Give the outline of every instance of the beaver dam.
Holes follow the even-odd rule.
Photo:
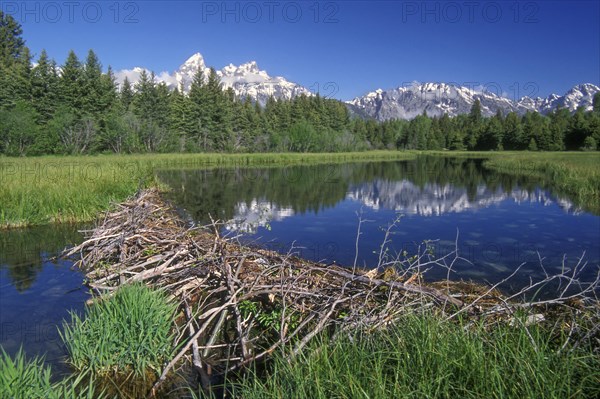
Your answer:
[[[579,281],[579,275],[586,266],[584,261],[558,275],[549,275],[509,294],[499,290],[517,271],[495,285],[485,286],[459,281],[426,282],[426,272],[433,267],[450,269],[459,257],[457,251],[435,259],[426,245],[412,256],[383,257],[377,268],[366,270],[310,262],[294,256],[293,249],[284,254],[242,245],[219,234],[221,225],[218,220],[208,226],[190,228],[160,196],[156,190],[144,190],[105,214],[83,243],[67,251],[66,256],[78,256],[76,264],[86,275],[86,283],[96,295],[92,302],[110,298],[120,287],[137,283],[160,289],[178,305],[174,337],[176,349],[159,370],[152,370],[145,394],[149,396],[163,396],[174,375],[181,375],[183,369],[195,374],[194,381],[207,392],[211,384],[265,362],[277,351],[282,351],[290,360],[302,352],[314,338],[326,332],[332,340],[362,332],[380,331],[394,325],[404,314],[426,311],[450,322],[459,319],[484,324],[489,327],[503,323],[527,330],[531,324],[546,324],[564,348],[592,344],[596,353],[600,345],[600,309],[597,298],[599,278],[588,282]],[[537,295],[542,290],[553,294]]]

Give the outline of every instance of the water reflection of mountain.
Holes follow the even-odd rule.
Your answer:
[[[191,219],[202,224],[211,222],[209,216],[222,221],[230,221],[230,228],[238,226],[241,231],[253,231],[253,226],[265,226],[269,221],[278,220],[291,214],[316,213],[335,206],[349,197],[361,201],[370,206],[401,210],[406,213],[439,214],[480,208],[507,199],[558,204],[567,211],[574,212],[578,209],[572,202],[549,193],[555,193],[550,183],[523,177],[516,177],[491,171],[482,166],[482,161],[477,159],[429,157],[424,156],[410,161],[367,162],[350,164],[308,165],[244,168],[227,168],[207,170],[167,170],[159,172],[159,178],[172,187],[171,200],[183,208]]]
[[[507,191],[500,187],[490,188],[483,184],[476,187],[474,195],[468,192],[467,188],[448,184],[443,185],[430,183],[420,186],[408,180],[397,181],[397,182],[378,179],[351,187],[346,198],[360,202],[372,209],[384,209],[393,210],[407,214],[414,214],[422,216],[437,216],[448,213],[456,213],[485,208],[507,200],[512,200],[518,203],[527,202],[548,205],[556,203],[567,212],[574,212],[578,211],[570,201],[560,198],[556,199],[543,190],[537,189],[532,191],[517,188]]]
[[[267,227],[271,221],[279,221],[287,217],[294,215],[294,210],[288,207],[281,207],[268,201],[255,199],[249,203],[242,202],[235,205],[235,216],[225,223],[225,227],[227,230],[246,233],[255,233],[258,227]]]

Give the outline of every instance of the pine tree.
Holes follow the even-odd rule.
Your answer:
[[[503,150],[503,137],[504,135],[503,120],[501,112],[498,110],[496,114],[491,118],[488,119],[485,128],[481,137],[478,144],[478,148],[484,150]]]
[[[524,137],[523,130],[520,119],[515,112],[509,112],[504,120],[503,126],[504,134],[503,141],[503,145],[504,149],[509,150],[522,150],[526,148],[527,144],[526,137]]]
[[[100,85],[99,99],[98,103],[99,107],[98,111],[100,112],[102,116],[106,115],[111,112],[112,112],[113,108],[117,105],[119,96],[118,91],[116,80],[111,67],[109,66],[106,73],[101,76]]]
[[[225,149],[227,140],[231,130],[231,113],[226,109],[227,102],[222,89],[222,85],[215,69],[211,67],[206,86],[206,100],[202,109],[201,116],[202,126],[207,130],[212,148],[221,151]]]
[[[194,129],[193,122],[190,118],[191,116],[191,101],[183,93],[183,84],[180,90],[176,88],[171,94],[171,98],[169,110],[169,128],[177,138],[179,142],[178,145],[180,153],[181,152],[188,150],[188,142],[192,136],[192,133]]]
[[[600,113],[594,112],[587,112],[586,116],[588,127],[588,137],[591,137],[596,143],[600,145]],[[590,142],[588,139],[588,144]]]
[[[537,112],[527,112],[523,118],[523,132],[529,143],[528,149],[530,148],[532,138],[535,142],[537,150],[548,151],[551,147],[551,140],[548,119],[544,117]]]
[[[25,40],[21,37],[23,32],[21,27],[17,21],[10,15],[0,11],[0,64],[6,66],[10,65],[19,60],[25,47]]]
[[[600,92],[596,92],[593,98],[593,112],[600,114]]]
[[[191,128],[190,135],[193,140],[196,141],[201,148],[206,152],[210,147],[208,133],[206,113],[205,107],[207,106],[208,98],[203,71],[199,68],[194,75],[190,86],[190,90],[188,96],[190,103],[189,116],[191,123]]]
[[[568,109],[563,108],[559,107],[552,112],[549,116],[550,120],[549,128],[550,132],[550,146],[549,150],[554,151],[560,151],[565,149],[565,136],[568,128],[570,116]]]
[[[36,65],[32,71],[31,83],[32,87],[32,103],[39,115],[40,121],[42,125],[47,123],[52,117],[58,105],[58,95],[59,77],[55,62],[49,59],[45,50],[43,49]]]
[[[81,101],[83,113],[96,118],[100,115],[103,109],[101,102],[102,96],[102,67],[97,56],[96,55],[93,50],[89,50],[85,64],[83,67],[81,79],[82,84],[81,87]]]
[[[565,143],[567,150],[578,150],[583,147],[585,138],[591,134],[588,123],[585,117],[584,111],[582,107],[579,107],[575,113],[571,118],[565,137]]]
[[[31,101],[31,88],[30,84],[31,74],[31,55],[22,37],[22,31],[21,27],[13,17],[0,11],[0,107],[14,107],[18,101],[23,101],[27,102]]]
[[[59,81],[60,97],[62,103],[70,113],[72,113],[78,117],[82,115],[84,94],[82,89],[84,84],[83,73],[83,68],[75,52],[71,50],[64,65],[61,69],[61,73]]]
[[[529,142],[527,149],[530,151],[538,151],[537,143],[535,139],[535,138],[532,137]]]
[[[443,140],[440,140],[440,143],[444,149],[450,148],[450,141],[449,139],[452,133],[452,122],[448,114],[445,112],[440,119],[439,124],[441,133]]]
[[[469,120],[467,115],[461,115],[463,114],[455,116],[452,120],[452,126],[451,135],[448,140],[449,142],[449,149],[452,150],[461,150],[461,151],[466,149],[466,132],[469,126]]]
[[[481,106],[479,99],[476,99],[473,104],[470,111],[468,118],[469,123],[467,131],[467,143],[468,149],[472,150],[476,148],[482,128],[482,119],[483,121]]]
[[[151,122],[153,120],[156,101],[156,86],[154,80],[154,74],[150,75],[144,70],[143,70],[140,75],[139,81],[135,84],[135,95],[131,106],[134,114],[137,116],[143,121]]]
[[[441,130],[440,121],[439,119],[434,117],[431,122],[431,125],[429,134],[427,137],[427,150],[439,150],[443,148],[444,142],[443,135]]]
[[[169,113],[171,98],[171,94],[165,82],[162,82],[155,86],[155,94],[154,113],[153,117],[158,126],[162,128],[167,128],[169,124]]]
[[[130,110],[131,103],[133,102],[134,95],[133,88],[128,78],[126,76],[124,80],[119,94],[119,98],[121,105],[122,109],[126,112]]]

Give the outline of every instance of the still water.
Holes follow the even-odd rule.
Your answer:
[[[69,371],[65,363],[66,354],[57,330],[63,319],[70,319],[69,310],[82,312],[85,301],[89,296],[82,284],[84,275],[71,269],[72,263],[65,260],[56,260],[52,258],[65,248],[81,241],[83,237],[76,231],[83,226],[60,226],[56,225],[0,232],[0,345],[8,354],[14,355],[22,346],[28,358],[43,354],[47,363],[52,365],[54,378]]]
[[[541,277],[540,256],[547,272],[559,272],[563,265],[573,267],[584,253],[588,263],[587,276],[594,276],[600,263],[600,217],[584,210],[585,204],[579,205],[542,182],[499,174],[483,168],[481,160],[432,157],[421,157],[415,160],[312,166],[296,166],[273,168],[238,168],[203,170],[172,170],[159,172],[159,177],[172,187],[171,199],[193,223],[207,224],[210,216],[225,222],[224,233],[240,236],[241,240],[286,253],[293,245],[298,255],[315,260],[353,266],[356,255],[356,239],[361,219],[357,264],[368,268],[377,265],[379,250],[388,224],[400,218],[391,236],[390,253],[415,253],[423,240],[435,240],[432,245],[436,255],[440,256],[452,251],[458,239],[459,254],[467,260],[455,265],[453,277],[492,282],[501,280],[522,264],[521,272],[513,282],[517,286],[532,277]],[[431,278],[446,277],[446,270],[433,270],[428,273]]]

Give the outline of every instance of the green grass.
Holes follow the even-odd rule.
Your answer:
[[[169,358],[174,349],[173,323],[176,304],[168,300],[164,292],[152,290],[143,285],[135,284],[122,287],[110,298],[97,303],[87,308],[83,319],[73,312],[70,323],[65,322],[61,336],[69,354],[69,362],[78,371],[91,371],[94,375],[105,376],[124,376],[133,375],[140,379],[144,379],[151,374],[158,374],[165,360]]]
[[[459,323],[445,322],[438,317],[427,315],[407,315],[394,328],[368,335],[356,333],[353,339],[344,338],[331,344],[324,335],[290,363],[279,353],[265,376],[250,375],[234,387],[234,396],[247,399],[260,398],[439,398],[532,398],[591,398],[600,396],[600,360],[589,352],[565,352],[559,354],[548,335],[540,328],[530,327],[530,332],[536,344],[537,350],[523,329],[504,325],[489,332],[480,325],[466,329]]]
[[[162,154],[140,155],[106,155],[73,157],[59,156],[50,156],[26,158],[12,158],[0,157],[0,228],[56,223],[92,221],[101,211],[107,210],[111,203],[122,201],[134,193],[137,189],[160,184],[156,181],[154,172],[158,169],[175,168],[203,168],[223,166],[243,166],[305,164],[412,158],[414,154],[395,151],[375,151],[371,152],[319,154],[288,153],[278,154]]]
[[[589,353],[581,352],[559,354],[549,338],[542,329],[530,327],[530,332],[536,344],[536,348],[522,328],[501,326],[488,333],[484,328],[476,326],[467,330],[459,323],[445,322],[435,315],[406,315],[397,325],[389,330],[368,335],[356,333],[352,339],[344,338],[332,344],[323,336],[292,361],[288,362],[282,352],[278,354],[266,375],[260,376],[251,375],[233,387],[235,395],[246,399],[261,398],[449,398],[591,398],[600,396],[600,360]]]
[[[0,346],[0,398],[29,399],[68,399],[99,398],[103,396],[94,392],[93,384],[89,383],[83,384],[84,378],[71,378],[54,383],[51,382],[51,368],[43,365],[43,358],[35,358],[29,361],[26,360],[22,349],[12,359]]]

